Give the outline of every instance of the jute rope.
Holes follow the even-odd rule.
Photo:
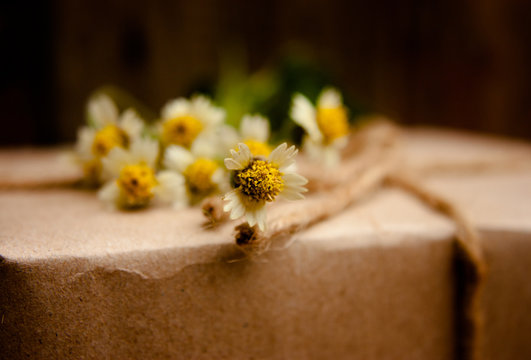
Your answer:
[[[478,360],[482,358],[480,354],[480,347],[483,329],[483,312],[481,308],[481,300],[487,268],[479,237],[473,226],[455,205],[442,197],[420,186],[418,181],[413,180],[406,175],[391,174],[386,178],[389,183],[399,187],[413,195],[433,209],[453,220],[456,227],[456,260],[457,300],[458,322],[457,333],[458,345],[457,354],[459,358],[464,359]]]
[[[479,237],[472,224],[452,202],[422,186],[418,178],[424,171],[428,174],[468,169],[473,172],[484,171],[488,169],[506,169],[508,166],[498,163],[479,162],[467,164],[458,164],[454,167],[447,163],[439,167],[435,163],[426,168],[405,170],[401,168],[402,164],[399,154],[400,130],[389,124],[375,124],[361,131],[352,138],[346,152],[346,158],[339,169],[327,174],[325,180],[318,169],[301,167],[301,173],[309,178],[309,196],[297,206],[277,211],[273,210],[265,232],[260,232],[244,223],[236,225],[236,242],[244,252],[252,256],[258,255],[270,248],[273,242],[288,243],[293,235],[341,212],[348,207],[366,198],[384,186],[395,186],[414,196],[434,210],[450,218],[456,226],[456,279],[458,291],[457,357],[461,359],[474,360],[481,359],[480,348],[483,324],[481,297],[487,268]]]

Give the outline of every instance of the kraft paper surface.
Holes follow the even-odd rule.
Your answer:
[[[128,359],[135,358],[239,358],[452,359],[456,357],[454,242],[454,223],[399,189],[385,188],[346,211],[299,234],[288,244],[280,244],[260,258],[246,258],[233,243],[234,223],[211,230],[202,229],[204,219],[199,209],[175,210],[161,207],[132,212],[107,211],[93,192],[70,188],[11,189],[0,192],[0,357],[13,359],[30,357],[39,359],[60,358]],[[484,335],[481,352],[485,359],[520,359],[531,358],[531,317],[527,310],[531,301],[531,181],[531,170],[507,165],[493,171],[435,171],[423,179],[423,185],[455,202],[479,230],[489,267],[484,294]],[[407,166],[428,167],[433,163],[478,162],[499,157],[520,158],[530,149],[523,144],[435,130],[411,130],[406,137],[404,149]],[[10,172],[10,183],[39,181],[31,165],[40,155],[11,150],[0,155],[2,173]],[[66,180],[73,178],[74,170],[61,163],[51,179],[60,182],[62,166]],[[45,160],[39,159],[41,174],[46,162],[57,158],[50,149]]]

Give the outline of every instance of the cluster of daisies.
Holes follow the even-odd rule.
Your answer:
[[[181,98],[170,101],[163,107],[158,121],[153,124],[145,123],[133,109],[128,109],[121,113],[109,96],[101,94],[88,101],[88,124],[79,130],[75,161],[83,169],[86,182],[100,187],[99,198],[109,205],[119,209],[132,209],[141,208],[153,203],[165,203],[177,208],[192,206],[211,196],[222,196],[225,202],[224,211],[230,212],[231,219],[245,218],[251,227],[255,225],[264,230],[266,221],[265,205],[279,198],[293,200],[302,199],[307,180],[296,172],[295,157],[298,151],[295,147],[283,143],[275,147],[269,142],[270,128],[268,119],[260,115],[244,115],[238,129],[225,124],[225,110],[214,105],[206,96],[195,96],[189,99]],[[345,144],[349,129],[347,114],[339,92],[331,88],[325,88],[314,105],[301,94],[294,95],[290,114],[291,118],[305,130],[303,149],[309,157],[328,165],[338,164],[339,151]]]

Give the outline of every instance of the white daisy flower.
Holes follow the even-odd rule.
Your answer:
[[[183,190],[184,180],[180,175],[162,171],[156,175],[155,168],[159,150],[159,143],[153,140],[139,138],[134,141],[128,150],[118,147],[113,148],[106,157],[102,159],[103,171],[103,177],[109,180],[99,192],[100,199],[113,207],[126,209],[143,207],[149,204],[153,199],[178,205],[184,195]]]
[[[197,203],[206,197],[216,194],[227,189],[229,185],[225,171],[219,165],[216,161],[200,153],[195,153],[188,150],[181,146],[172,145],[166,149],[163,163],[168,172],[171,172],[183,178],[183,182],[186,195],[182,200],[182,205],[192,205]]]
[[[203,96],[194,96],[189,100],[184,98],[180,98],[170,101],[163,107],[161,115],[162,119],[158,126],[161,141],[164,146],[177,145],[190,149],[195,140],[203,134],[208,132],[224,121],[225,115],[225,111],[221,108],[215,107],[207,97]]]
[[[75,161],[83,167],[86,179],[90,182],[99,184],[101,171],[101,163],[100,159],[108,154],[110,150],[115,147],[128,148],[130,143],[141,136],[144,126],[143,122],[133,109],[128,109],[119,115],[117,107],[107,95],[102,94],[89,101],[87,108],[90,126],[83,126],[78,132],[78,140],[76,146],[76,150]]]
[[[303,141],[304,150],[308,153],[310,157],[317,159],[328,165],[336,165],[340,159],[340,149],[346,145],[349,129],[347,111],[343,105],[341,95],[336,89],[330,88],[325,88],[318,97],[316,108],[304,95],[296,94],[293,99],[290,115],[292,119],[306,131],[306,135]]]
[[[232,185],[234,189],[223,197],[228,202],[224,207],[225,211],[230,212],[231,219],[245,217],[250,226],[258,225],[261,230],[265,230],[266,220],[266,203],[274,201],[277,196],[291,200],[304,199],[302,193],[308,190],[302,186],[307,183],[307,179],[292,171],[295,161],[295,156],[298,151],[294,145],[288,148],[286,143],[281,144],[271,152],[267,158],[259,156],[253,156],[247,144],[239,143],[239,151],[231,150],[231,157],[225,159],[225,166],[231,173]]]

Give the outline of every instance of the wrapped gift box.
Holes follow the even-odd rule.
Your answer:
[[[0,153],[0,169],[4,183],[0,196],[0,318],[0,351],[3,358],[95,358],[99,359],[166,358],[248,358],[453,359],[459,357],[458,281],[455,266],[455,226],[453,221],[437,213],[401,189],[386,186],[344,212],[295,235],[290,243],[280,244],[259,257],[248,257],[234,245],[234,223],[204,230],[204,218],[198,209],[176,211],[164,207],[124,213],[106,210],[92,192],[66,187],[38,186],[39,181],[55,183],[62,178],[68,182],[76,178],[75,171],[57,160],[56,152],[10,151]],[[404,142],[405,166],[429,169],[421,184],[445,197],[457,205],[478,229],[489,268],[481,300],[484,320],[479,352],[484,359],[531,359],[531,316],[528,311],[531,300],[531,175],[529,145],[444,131],[423,129],[406,131]],[[481,167],[482,161],[492,163],[495,158],[499,166]]]

